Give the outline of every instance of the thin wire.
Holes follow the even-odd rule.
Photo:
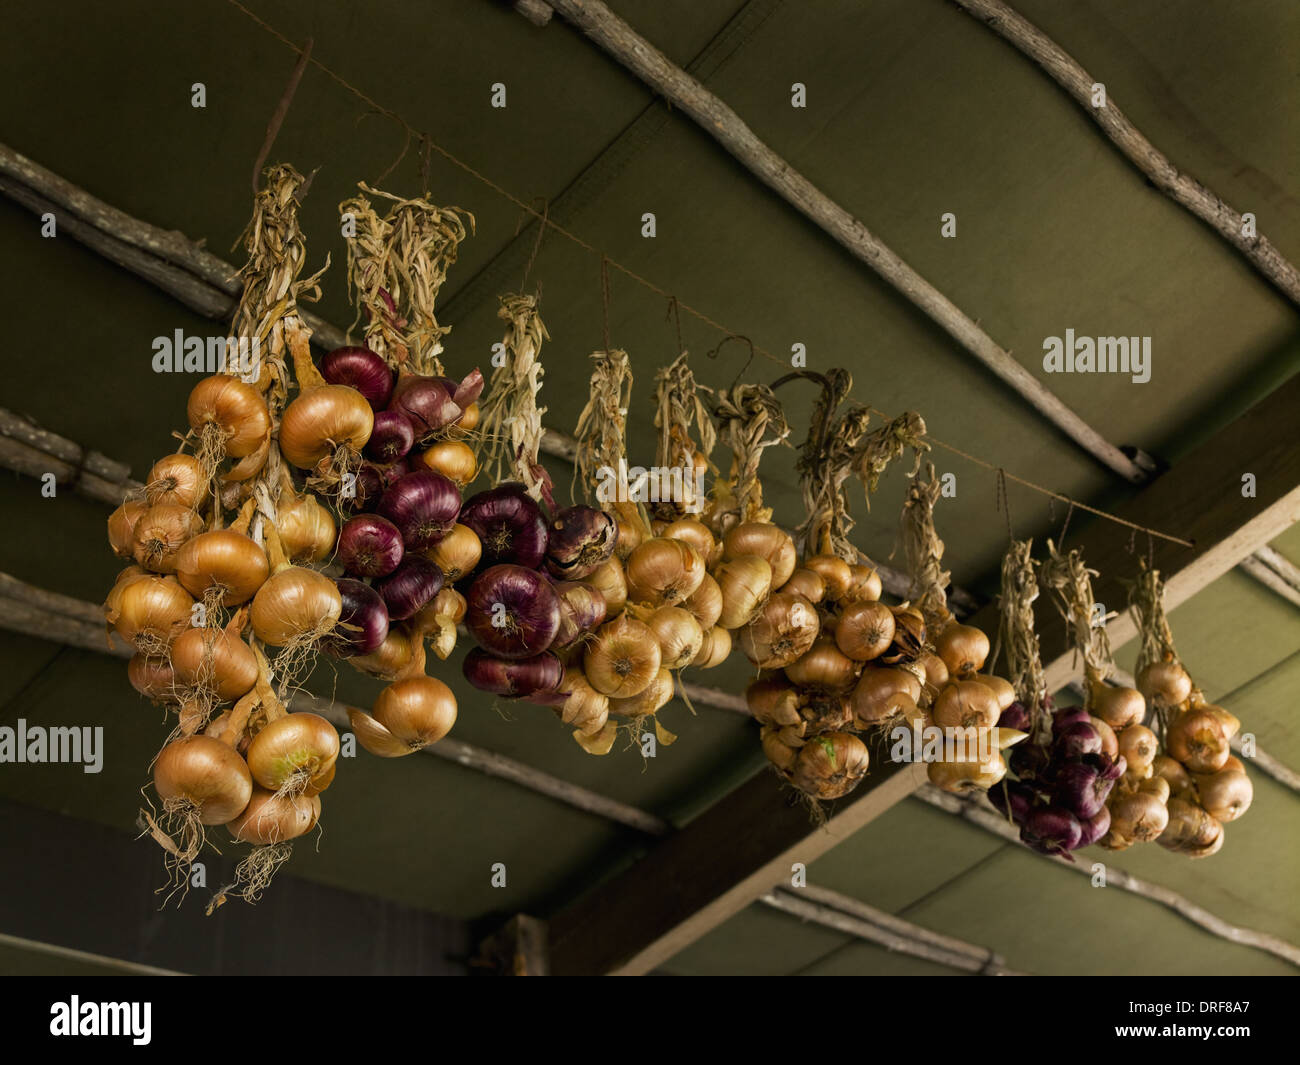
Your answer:
[[[1010,511],[1009,495],[1007,490],[1005,469],[998,467],[996,475],[995,500],[995,509],[1003,512],[1006,522],[1008,537],[1008,543],[1013,543],[1015,539]]]
[[[542,197],[543,211],[538,230],[537,237],[534,243],[532,250],[526,263],[521,284],[521,291],[525,288],[534,264],[541,247],[549,220],[549,200]]]
[[[673,296],[670,292],[615,260],[581,237],[542,214],[483,173],[454,155],[426,133],[417,129],[395,112],[385,107],[310,54],[306,60],[340,86],[375,110],[401,125],[407,133],[407,143],[402,150],[404,157],[411,133],[416,134],[448,162],[537,219],[552,230],[601,260],[603,277],[610,267],[666,300],[676,300],[676,307],[727,337],[739,337],[735,332],[703,312]],[[1035,491],[1131,529],[1183,546],[1192,547],[1194,542],[1136,524],[1015,475],[1005,474],[1006,478]],[[251,11],[238,0],[226,0],[229,4],[287,47],[302,56],[304,49]],[[929,442],[995,473],[998,467],[931,436],[926,436]],[[789,361],[751,343],[751,356],[760,355],[785,368]],[[888,420],[893,417],[874,407],[868,408]]]
[[[610,341],[609,315],[610,303],[610,285],[608,269],[609,259],[602,253],[601,258],[601,285],[602,307],[603,339],[603,351],[607,353],[611,350]]]
[[[679,304],[678,298],[674,295],[670,297],[668,311],[665,318],[672,318],[675,324],[676,348],[677,355],[681,355],[684,350],[682,339],[680,315],[678,308]]]

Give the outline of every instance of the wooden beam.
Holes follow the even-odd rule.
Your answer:
[[[1295,432],[1296,411],[1300,410],[1300,378],[1298,374],[1201,444],[1135,496],[1117,506],[1114,513],[1140,525],[1171,529],[1195,543],[1190,548],[1166,541],[1136,542],[1135,551],[1149,555],[1166,582],[1166,608],[1172,610],[1300,520],[1300,435]],[[1094,582],[1094,596],[1109,609],[1121,611],[1108,627],[1112,648],[1121,647],[1136,635],[1135,623],[1127,610],[1127,593],[1122,583],[1135,575],[1138,554],[1129,552],[1129,540],[1100,520],[1071,535],[1070,547],[1080,547],[1089,566],[1102,574]],[[1050,692],[1065,686],[1077,670],[1067,631],[1049,596],[1039,596],[1035,617]],[[998,617],[996,604],[989,604],[971,618],[969,623],[996,633]]]
[[[829,197],[756,136],[735,111],[688,73],[683,71],[599,0],[549,0],[554,9],[608,54],[694,120],[760,180],[837,241],[927,315],[969,353],[1087,453],[1132,483],[1145,481],[1145,473],[1044,386],[966,314],[872,233],[866,225]]]
[[[1241,562],[1239,568],[1271,591],[1295,605],[1300,607],[1300,588],[1290,583],[1259,557],[1258,551]]]
[[[1128,160],[1163,193],[1205,223],[1242,254],[1270,282],[1293,303],[1300,304],[1300,271],[1261,233],[1248,234],[1242,215],[1194,178],[1177,167],[1140,132],[1116,105],[1108,91],[1102,107],[1093,105],[1095,86],[1102,80],[1093,76],[1048,36],[1002,0],[952,0],[1024,54],[1055,81],[1078,104]]]

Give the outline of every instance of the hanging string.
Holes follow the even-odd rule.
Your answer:
[[[1059,548],[1063,551],[1066,536],[1074,509],[1073,501],[1071,501],[1066,513],[1064,521],[1058,538]]]
[[[685,350],[682,339],[680,315],[679,310],[679,302],[676,296],[674,295],[670,297],[668,311],[666,315],[666,319],[671,318],[675,321],[676,354],[679,355]]]
[[[603,335],[603,351],[608,353],[611,349],[610,342],[609,314],[610,302],[610,286],[608,268],[608,258],[601,254],[601,280]]]
[[[553,220],[545,219],[543,214],[468,163],[460,159],[427,134],[417,129],[395,112],[385,107],[326,65],[308,55],[304,60],[376,112],[398,123],[406,132],[408,145],[412,132],[420,137],[446,161],[543,223],[548,228],[601,260],[603,274],[612,268],[665,300],[674,300],[673,294],[624,265],[607,257],[603,251]],[[1004,473],[1007,479],[1027,488],[1138,532],[1186,547],[1195,546],[1194,542],[1131,522],[1105,511],[1092,507],[1026,479]],[[239,0],[226,1],[266,32],[300,55],[304,55],[304,49],[250,10]],[[702,311],[678,299],[675,306],[729,339],[746,339]],[[930,443],[994,473],[1000,468],[929,435]],[[751,357],[758,354],[788,370],[789,360],[751,343]],[[891,421],[893,416],[874,407],[867,407],[872,413]]]
[[[548,223],[549,207],[549,200],[544,197],[538,197],[542,200],[543,211],[539,224],[537,236],[530,254],[526,262],[520,288],[521,292],[525,289],[534,264],[541,247]]]
[[[1006,483],[1006,475],[1004,470],[998,467],[995,485],[995,510],[1002,512],[1005,518],[1009,543],[1014,542],[1014,536],[1010,512],[1010,506]]]
[[[262,171],[289,109],[309,60],[314,43],[314,38],[308,38],[300,54],[284,91],[268,123],[263,142],[253,165],[252,178],[252,192],[255,200],[260,188]]]

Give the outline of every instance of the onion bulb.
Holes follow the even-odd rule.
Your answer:
[[[981,629],[953,621],[941,631],[937,639],[936,650],[951,674],[960,677],[979,672],[987,659],[990,649],[989,638]]]
[[[107,619],[121,637],[138,650],[148,654],[160,655],[179,634],[189,627],[194,600],[173,577],[146,576],[134,577],[122,582],[120,592],[115,588],[110,597],[116,607],[109,609]]]
[[[1170,811],[1157,795],[1150,792],[1136,791],[1112,799],[1109,805],[1111,812],[1111,831],[1125,839],[1137,842],[1147,842],[1158,838],[1169,823]],[[1170,804],[1178,803],[1178,799],[1170,799]]]
[[[661,668],[661,650],[654,634],[646,624],[625,614],[602,625],[595,633],[585,652],[583,663],[584,672],[593,689],[613,698],[627,698],[638,694],[651,684]]]
[[[179,453],[166,456],[155,463],[148,474],[145,490],[149,505],[171,504],[190,509],[195,509],[205,495],[208,480],[198,459],[191,455]]]
[[[1241,723],[1237,717],[1222,707],[1210,704],[1206,704],[1197,708],[1212,714],[1219,722],[1225,738],[1230,741],[1239,732]]]
[[[850,566],[850,583],[844,597],[845,601],[851,602],[879,600],[882,590],[882,581],[876,568],[868,565],[855,564]]]
[[[467,485],[474,480],[478,472],[477,460],[473,450],[464,441],[454,440],[443,440],[435,443],[418,455],[415,461],[425,468],[441,474],[463,489]]]
[[[255,684],[258,674],[258,664],[253,650],[231,629],[190,628],[177,637],[171,648],[171,660],[177,686],[183,688],[205,687],[214,692],[220,702],[233,701],[248,692]]]
[[[847,691],[857,681],[858,664],[840,650],[835,641],[824,635],[815,640],[810,649],[794,662],[784,668],[786,676],[797,685],[829,691]]]
[[[321,562],[333,552],[337,535],[337,527],[332,514],[311,493],[303,495],[283,496],[277,505],[277,529],[285,555],[293,562]]]
[[[610,513],[583,505],[576,505],[561,510],[550,523],[546,551],[546,567],[553,576],[567,580],[577,580],[588,576],[613,555],[618,534],[616,521]]]
[[[346,385],[324,384],[302,391],[284,410],[279,431],[280,449],[286,460],[300,469],[311,469],[341,449],[358,454],[368,441],[374,426],[374,411],[361,393]]]
[[[698,589],[706,573],[704,559],[685,541],[660,538],[652,538],[642,543],[630,554],[625,565],[629,597],[632,601],[653,606],[676,605],[688,598]]]
[[[935,723],[944,728],[988,728],[996,725],[1000,712],[997,697],[989,687],[976,681],[960,680],[948,684],[936,696],[932,712]]]
[[[835,641],[841,651],[854,661],[865,662],[877,658],[889,647],[893,639],[895,628],[894,615],[888,606],[877,601],[866,600],[849,604],[840,615],[835,630]]]
[[[1196,778],[1196,792],[1202,806],[1214,817],[1221,822],[1230,822],[1241,816],[1250,806],[1253,799],[1253,786],[1245,771],[1226,768],[1210,775],[1201,775]]]
[[[800,749],[790,773],[791,784],[812,798],[827,800],[838,798],[853,790],[865,775],[870,764],[866,745],[852,733],[836,732],[813,738]]]
[[[1016,694],[1013,686],[1005,679],[993,674],[977,674],[967,679],[981,683],[988,687],[994,692],[1000,710],[1005,710],[1016,701]]]
[[[1154,775],[1167,781],[1174,796],[1184,797],[1192,792],[1193,786],[1193,779],[1181,762],[1167,755],[1161,754],[1156,757],[1152,763]]]
[[[905,604],[891,608],[895,621],[894,636],[890,646],[885,653],[880,656],[883,662],[890,665],[913,660],[925,650],[927,634],[924,619],[919,609]]]
[[[122,558],[134,558],[134,529],[140,518],[150,508],[145,502],[137,500],[127,500],[117,507],[108,518],[107,526],[109,543],[115,554]]]
[[[714,575],[722,595],[722,608],[716,623],[727,629],[739,629],[750,623],[770,594],[773,583],[772,567],[767,560],[757,555],[739,555],[717,566]]]
[[[378,695],[372,710],[372,717],[394,737],[413,751],[433,744],[449,733],[457,718],[457,702],[451,689],[441,681],[427,676],[418,676],[393,682]]]
[[[175,561],[177,579],[195,598],[206,598],[208,594],[219,595],[223,606],[236,606],[249,600],[269,576],[269,564],[265,550],[247,535],[234,529],[218,529],[193,536],[177,553]]]
[[[193,510],[174,504],[158,504],[145,511],[133,526],[133,555],[138,564],[152,572],[168,574],[176,572],[176,557],[182,546],[202,528],[202,521]]]
[[[887,720],[909,708],[909,704],[915,705],[921,697],[921,684],[913,674],[905,670],[885,668],[868,667],[863,669],[852,695],[851,702],[855,718],[861,727]]]
[[[297,566],[288,566],[271,575],[253,597],[249,616],[255,635],[265,643],[277,647],[284,647],[300,639],[325,635],[331,631],[341,616],[342,600],[335,583],[317,571]]]
[[[821,578],[824,590],[824,597],[832,602],[840,602],[846,598],[853,583],[853,573],[850,564],[833,555],[819,554],[806,559],[802,564],[802,568],[816,574]]]
[[[563,581],[555,584],[554,589],[558,597],[560,619],[559,628],[552,645],[555,650],[571,647],[605,620],[606,612],[605,601],[600,592],[588,584],[577,581]]]
[[[175,696],[175,679],[172,665],[165,658],[148,656],[137,652],[128,663],[128,679],[134,689],[154,702],[173,700]]]
[[[986,791],[1001,780],[1007,772],[1007,767],[1001,755],[994,753],[985,763],[972,760],[962,761],[933,761],[928,764],[927,771],[930,782],[940,789],[951,793],[960,794],[978,791]]]
[[[689,611],[681,607],[664,606],[643,618],[661,647],[661,668],[667,670],[678,670],[690,664],[699,653],[703,642],[703,631],[700,624]]]
[[[772,587],[779,588],[789,580],[797,565],[797,554],[793,541],[789,535],[775,525],[757,522],[745,522],[732,527],[725,535],[723,541],[723,560],[728,561],[743,555],[756,555],[766,560],[772,568]]]
[[[628,596],[628,589],[623,564],[616,557],[608,560],[600,566],[584,581],[601,593],[606,605],[606,616],[612,618],[616,616],[625,608]]]
[[[253,777],[260,786],[274,792],[281,791],[287,794],[315,794],[328,785],[327,774],[332,770],[340,750],[339,736],[334,726],[324,718],[313,713],[297,712],[273,720],[260,730],[250,743],[247,753],[247,762]]]
[[[1223,767],[1231,751],[1221,720],[1205,708],[1198,708],[1179,714],[1168,727],[1166,739],[1169,754],[1180,762],[1192,773],[1205,774],[1215,772]]]
[[[1137,689],[1125,687],[1115,687],[1103,684],[1095,684],[1090,689],[1091,714],[1104,721],[1118,733],[1130,725],[1140,723],[1146,715],[1146,701]]]
[[[519,565],[501,564],[489,568],[475,579],[468,593],[467,626],[479,645],[492,654],[507,659],[528,658],[547,650],[559,631],[561,618],[559,600],[553,585],[543,573]]]
[[[454,525],[444,537],[427,550],[426,555],[443,573],[447,584],[454,583],[470,573],[478,564],[482,556],[482,546],[476,534],[467,526],[458,523]]]
[[[1140,770],[1151,766],[1158,752],[1158,741],[1153,731],[1141,725],[1130,725],[1118,734],[1120,754],[1126,759],[1130,772]],[[1124,832],[1125,837],[1134,838],[1130,833]]]
[[[820,625],[815,607],[801,596],[783,592],[777,592],[768,597],[750,623],[741,630],[740,641],[741,649],[752,662],[762,668],[782,668],[794,662],[811,648],[819,633]]]
[[[558,689],[564,693],[564,702],[553,708],[563,722],[574,727],[580,733],[589,736],[599,733],[606,723],[610,707],[609,697],[593,689],[581,669],[569,668],[565,672]]]
[[[727,629],[715,626],[704,633],[700,651],[692,662],[692,666],[705,669],[714,668],[722,664],[729,657],[732,646],[731,636]]]
[[[352,657],[348,660],[355,668],[369,675],[385,680],[392,680],[411,663],[415,650],[409,635],[402,627],[395,625],[389,628],[387,634],[377,649],[371,653]]]
[[[707,630],[718,624],[723,608],[723,595],[720,587],[714,577],[706,573],[704,579],[694,593],[681,604],[694,616],[703,630]]]
[[[666,525],[658,535],[663,538],[681,540],[689,544],[708,564],[715,552],[716,544],[713,534],[703,522],[692,518],[687,518],[674,521]]]
[[[272,845],[288,841],[304,835],[317,825],[322,804],[318,795],[280,795],[259,787],[255,789],[245,811],[229,823],[228,827],[235,840],[260,845]]]
[[[821,603],[826,597],[826,584],[821,575],[811,569],[801,568],[795,570],[788,581],[779,590],[801,595],[813,604]]]
[[[193,735],[173,741],[163,748],[154,763],[153,778],[156,791],[165,803],[184,802],[193,804],[198,821],[205,826],[225,824],[240,814],[248,804],[252,793],[252,779],[248,766],[233,748],[219,740],[203,735]]]
[[[235,458],[243,458],[258,450],[271,431],[270,415],[262,395],[252,386],[233,376],[218,373],[195,384],[188,401],[187,414],[190,426],[205,436],[211,433],[217,440],[220,452]]]
[[[609,711],[622,716],[636,718],[656,713],[672,699],[674,692],[673,678],[668,669],[661,667],[649,685],[636,695],[624,698],[609,698]]]
[[[1141,670],[1137,679],[1137,687],[1146,699],[1159,702],[1166,706],[1175,706],[1182,703],[1190,696],[1192,688],[1191,679],[1184,667],[1178,661],[1170,659],[1150,663]]]

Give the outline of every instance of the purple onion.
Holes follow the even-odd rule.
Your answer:
[[[481,647],[500,658],[519,659],[537,655],[549,648],[556,636],[560,625],[559,598],[547,577],[537,571],[514,565],[496,565],[475,578],[467,596],[466,625]]]
[[[1061,767],[1056,776],[1053,794],[1054,800],[1058,805],[1070,810],[1081,821],[1092,818],[1105,805],[1105,801],[1113,786],[1113,781],[1104,779],[1096,769],[1080,762],[1072,762]]]
[[[454,401],[462,410],[478,400],[485,386],[483,375],[479,369],[475,368],[460,383],[450,382],[444,377],[443,381],[449,383],[452,389]]]
[[[382,410],[375,413],[373,430],[364,448],[364,455],[380,465],[388,465],[404,458],[414,445],[415,434],[410,422],[401,411]]]
[[[463,408],[454,401],[455,385],[450,379],[409,374],[399,375],[387,409],[400,412],[407,417],[414,431],[416,440],[420,442],[457,421],[463,413]]]
[[[460,514],[460,522],[473,530],[482,544],[482,565],[489,566],[503,562],[536,570],[546,553],[548,538],[546,522],[536,501],[529,496],[521,483],[509,482],[477,494],[465,502]]]
[[[369,654],[378,649],[388,635],[389,616],[382,598],[372,587],[361,581],[349,578],[341,578],[335,581],[342,601],[342,608],[339,620],[332,631],[322,642],[325,649],[334,656],[344,658]]]
[[[619,529],[613,517],[604,511],[585,505],[576,505],[561,510],[550,524],[546,553],[546,567],[551,574],[563,580],[578,580],[591,574],[613,555]]]
[[[430,560],[418,554],[408,554],[390,575],[377,582],[375,588],[382,598],[392,620],[405,620],[410,618],[436,597],[443,585],[443,574],[440,568]]]
[[[557,649],[567,648],[600,625],[605,619],[607,608],[606,600],[599,590],[590,585],[575,581],[571,582],[555,583],[554,588],[559,600],[560,625],[552,646]]]
[[[397,478],[385,492],[377,508],[378,513],[387,518],[397,527],[408,550],[423,551],[444,537],[456,522],[461,503],[460,491],[452,480],[434,471],[423,470],[404,474]]]
[[[1104,804],[1095,815],[1081,823],[1081,838],[1075,849],[1095,843],[1110,830],[1111,816],[1109,809]]]
[[[1006,709],[1002,710],[997,721],[998,726],[1025,732],[1030,731],[1031,719],[1028,711],[1021,702],[1015,701],[1009,705]]]
[[[1051,752],[1045,748],[1027,739],[1011,749],[1011,755],[1008,764],[1018,777],[1040,779],[1047,776],[1050,768]]]
[[[462,669],[465,677],[474,688],[505,698],[529,698],[536,701],[538,697],[555,691],[563,680],[564,668],[558,657],[549,652],[526,658],[510,660],[496,658],[479,648],[473,648],[465,657]]]
[[[1034,805],[1036,798],[1036,791],[1027,784],[1017,781],[1011,781],[1005,779],[988,790],[987,795],[990,802],[1001,814],[1008,815],[1018,824],[1023,822]]]
[[[404,553],[402,537],[397,527],[390,521],[381,516],[373,514],[362,514],[349,519],[340,530],[337,551],[337,559],[349,574],[366,577],[381,577],[393,572],[402,560]]]
[[[1021,827],[1020,839],[1035,851],[1050,855],[1063,854],[1077,847],[1082,836],[1082,827],[1078,819],[1068,810],[1055,805],[1034,808],[1030,811]]]
[[[1068,725],[1057,734],[1054,745],[1054,751],[1058,757],[1068,760],[1078,760],[1089,754],[1100,754],[1102,750],[1102,740],[1100,735],[1093,727],[1089,721],[1085,720]]]
[[[1056,711],[1052,719],[1052,727],[1054,735],[1058,735],[1066,729],[1078,723],[1090,723],[1091,718],[1087,711],[1081,707],[1072,706]]]
[[[1099,768],[1102,776],[1106,779],[1112,781],[1117,781],[1123,776],[1127,769],[1126,756],[1118,755],[1113,760],[1100,756],[1105,764]]]
[[[393,386],[393,375],[383,359],[376,353],[365,347],[350,346],[336,349],[322,358],[320,368],[322,376],[329,383],[346,385],[361,393],[375,412],[382,410],[389,402]]]

